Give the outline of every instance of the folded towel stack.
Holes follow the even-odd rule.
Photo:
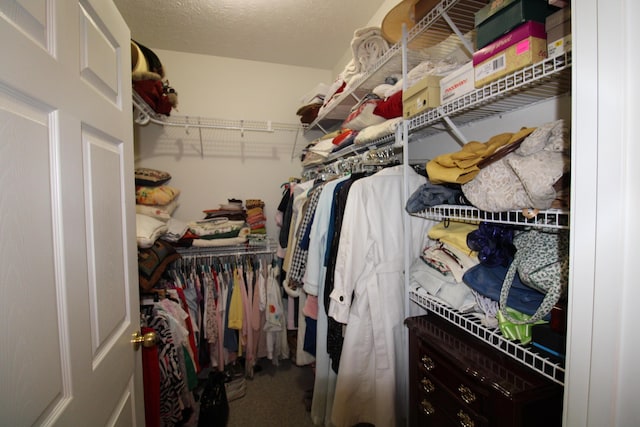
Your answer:
[[[247,224],[249,225],[252,234],[266,234],[266,217],[264,214],[264,202],[259,199],[246,199],[245,204],[247,211]]]

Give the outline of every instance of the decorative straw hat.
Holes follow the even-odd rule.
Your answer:
[[[402,38],[402,27],[404,23],[408,31],[421,21],[431,10],[439,4],[440,0],[404,0],[389,11],[383,19],[381,26],[381,31],[382,35],[388,42],[392,44],[400,42]],[[452,34],[452,30],[441,18],[438,22],[437,29],[431,26],[428,31],[423,31],[414,38],[410,44],[411,48],[418,48],[434,46],[444,40]],[[460,28],[463,33],[472,29],[473,24],[468,28]]]
[[[381,27],[381,31],[382,35],[389,43],[394,44],[399,42],[402,37],[402,24],[406,24],[407,31],[411,29],[416,24],[415,13],[415,5],[418,0],[404,0],[391,9],[383,19]]]

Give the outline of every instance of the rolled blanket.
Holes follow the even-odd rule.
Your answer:
[[[403,119],[402,117],[392,118],[379,124],[369,126],[360,131],[355,138],[354,145],[360,145],[365,144],[388,135],[395,133],[396,129]]]
[[[376,61],[384,55],[389,48],[389,43],[383,38],[380,27],[366,27],[354,31],[354,38],[352,39],[351,46],[353,53],[353,57],[356,63],[356,72],[363,72],[367,71],[374,65]]]
[[[355,31],[354,36],[351,42],[351,48],[353,57],[329,87],[326,93],[323,106],[320,108],[319,115],[323,114],[323,111],[328,108],[341,92],[343,92],[353,78],[361,76],[363,72],[368,71],[379,58],[383,56],[389,48],[388,42],[383,38],[379,27],[364,27]]]

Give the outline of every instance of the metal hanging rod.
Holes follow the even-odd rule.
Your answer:
[[[277,247],[276,242],[268,238],[263,241],[254,242],[248,241],[245,243],[234,245],[224,246],[176,248],[176,251],[181,255],[183,259],[192,259],[210,257],[227,257],[253,255],[275,255]]]

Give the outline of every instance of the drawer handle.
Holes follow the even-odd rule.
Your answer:
[[[427,371],[430,371],[434,369],[435,365],[432,359],[429,357],[425,355],[423,355],[421,359],[423,366]]]
[[[461,384],[458,388],[458,390],[462,399],[465,403],[470,404],[476,401],[476,396],[473,391],[469,388]]]
[[[459,410],[457,414],[458,418],[459,418],[461,427],[474,427],[475,425],[474,421],[472,420],[470,416],[461,410]]]
[[[431,403],[425,399],[426,400],[422,400],[421,404],[423,413],[426,415],[431,415],[435,413],[435,409]]]
[[[423,387],[424,392],[429,393],[433,392],[435,389],[435,387],[433,383],[427,378],[423,378],[421,381],[422,389]]]

